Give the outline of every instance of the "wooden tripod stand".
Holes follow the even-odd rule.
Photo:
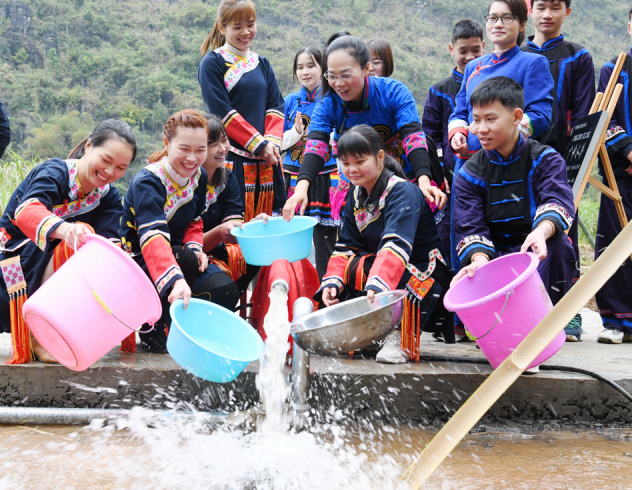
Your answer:
[[[623,89],[623,85],[617,83],[624,63],[627,55],[623,52],[619,56],[604,94],[598,92],[591,108],[590,114],[605,111],[607,112],[607,121],[601,133],[599,142],[592,156],[588,170],[584,175],[574,203],[576,211],[578,209],[582,196],[587,184],[589,183],[601,192],[614,201],[617,212],[622,228],[625,228],[628,223],[627,218],[606,147],[606,139],[608,126],[614,112],[620,96]],[[607,185],[601,182],[590,175],[598,155],[599,155],[606,175]]]

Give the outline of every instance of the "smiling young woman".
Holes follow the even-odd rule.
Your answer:
[[[214,26],[201,47],[202,60],[199,67],[198,78],[205,101],[211,113],[222,119],[231,144],[227,165],[235,174],[240,185],[241,193],[245,206],[245,220],[249,221],[260,213],[271,214],[273,210],[279,210],[285,202],[286,196],[280,161],[280,150],[283,133],[284,103],[273,71],[267,59],[256,54],[250,49],[257,32],[255,7],[251,0],[221,0]]]
[[[322,97],[322,88],[321,81],[322,75],[323,53],[315,47],[305,47],[297,52],[294,62],[294,78],[301,83],[301,90],[285,97],[285,118],[283,148],[286,153],[283,163],[287,191],[290,196],[294,193],[299,172],[304,159],[309,130],[309,126],[318,102]],[[303,214],[318,219],[318,224],[314,229],[314,240],[316,267],[320,280],[326,271],[327,264],[335,245],[341,223],[341,211],[348,184],[340,179],[335,157],[329,153],[323,168],[318,174],[315,184],[309,188],[308,198],[309,202]]]
[[[33,294],[73,253],[75,245],[81,246],[85,241],[85,235],[95,233],[118,243],[118,225],[122,214],[121,197],[111,184],[123,176],[136,154],[135,138],[129,125],[121,120],[109,119],[99,124],[70,154],[67,160],[53,158],[35,167],[13,193],[0,221],[0,332],[12,332],[12,353],[7,364],[21,364],[31,361],[32,350],[40,361],[56,362],[30,335],[22,317],[22,306],[28,295]]]
[[[295,194],[289,198],[282,212],[286,220],[292,219],[298,205],[303,213],[309,201],[308,192],[332,154],[337,155],[336,145],[344,132],[357,125],[366,124],[375,128],[381,135],[387,149],[400,164],[407,177],[417,183],[428,201],[442,208],[447,198],[440,189],[444,184],[444,178],[433,141],[427,138],[421,126],[415,101],[407,87],[401,82],[388,78],[369,77],[370,54],[363,40],[353,36],[342,36],[333,41],[326,50],[323,71],[323,97],[316,105],[312,118],[303,163],[300,170]],[[333,148],[329,143],[333,131]]]
[[[168,330],[170,325],[169,304],[178,299],[183,299],[185,309],[191,297],[196,296],[210,300],[230,309],[234,308],[239,297],[236,286],[216,264],[209,264],[208,256],[203,252],[203,215],[207,208],[207,174],[202,166],[207,159],[208,129],[207,119],[196,110],[183,110],[170,117],[163,132],[164,149],[151,155],[149,159],[150,164],[135,176],[126,194],[120,232],[123,245],[153,281],[162,300],[162,317],[151,332],[140,334],[142,347],[149,352],[165,353]]]

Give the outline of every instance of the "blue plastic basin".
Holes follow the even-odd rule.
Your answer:
[[[236,314],[216,304],[204,300],[192,299],[186,311],[182,309],[183,300],[177,300],[170,307],[172,322],[167,342],[168,352],[179,365],[196,376],[206,380],[218,383],[227,383],[233,381],[251,361],[258,360],[264,345],[260,336],[250,325]]]
[[[279,259],[285,259],[291,262],[302,260],[310,255],[312,244],[313,228],[318,222],[315,218],[296,216],[288,223],[281,217],[270,218],[265,226],[262,220],[252,221],[244,225],[244,230],[236,227],[231,230],[231,234],[236,237],[244,258],[248,264],[259,266],[267,266]]]

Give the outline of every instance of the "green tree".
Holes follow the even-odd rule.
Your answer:
[[[29,59],[29,55],[26,50],[22,47],[16,54],[17,55],[13,56],[14,61],[18,64],[24,64],[28,63]]]

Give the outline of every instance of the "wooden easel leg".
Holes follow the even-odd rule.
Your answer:
[[[605,146],[601,146],[599,153],[605,172],[608,183],[608,186],[617,198],[613,198],[622,228],[623,229],[628,223],[627,217],[625,211],[612,168],[607,151]]]

